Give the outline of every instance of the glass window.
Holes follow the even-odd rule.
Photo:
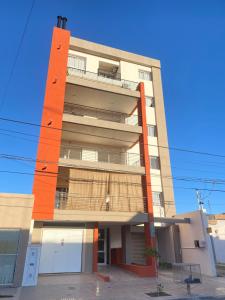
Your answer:
[[[152,192],[153,200],[153,205],[160,206],[162,205],[162,192]]]
[[[82,149],[82,160],[91,161],[98,161],[98,152],[95,150]]]
[[[139,79],[150,81],[152,80],[151,72],[143,70],[139,70]]]
[[[1,229],[0,232],[0,285],[5,285],[14,283],[13,282],[14,274],[16,263],[17,253],[18,249],[19,237],[20,231],[15,229]]]
[[[150,159],[151,163],[150,167],[153,169],[160,169],[159,157],[153,156],[152,155]]]
[[[156,126],[154,125],[149,125],[147,126],[148,128],[148,135],[152,137],[156,137],[157,135],[156,130]]]
[[[147,96],[145,97],[146,99],[146,106],[149,107],[154,107],[154,98],[152,97]]]
[[[87,70],[86,69],[86,59],[85,57],[77,56],[69,56],[68,59],[68,67],[76,69],[83,71]]]

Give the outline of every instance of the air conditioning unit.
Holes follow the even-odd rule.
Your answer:
[[[194,244],[195,248],[205,248],[206,246],[206,241],[204,240],[194,240]]]

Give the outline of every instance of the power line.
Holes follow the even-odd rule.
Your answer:
[[[40,173],[35,173],[37,174],[26,172],[14,171],[4,170],[0,170],[0,173],[16,174],[33,176],[36,175],[46,177],[52,177],[56,178],[58,174],[58,173],[50,173],[46,174],[42,172]],[[196,187],[190,187],[174,186],[170,185],[172,186],[164,186],[164,188],[184,189],[185,190],[199,190],[203,191],[220,192],[225,193],[225,190],[221,189],[211,189]],[[61,177],[59,173],[59,175],[60,178],[65,180],[66,181],[76,181],[80,183],[78,184],[87,184],[87,182],[93,182],[96,184],[106,184],[106,181],[95,181],[97,180],[86,181],[82,178],[76,178],[68,177],[70,178]],[[141,184],[125,182],[114,181],[113,183],[127,185],[131,185],[142,186]],[[149,184],[145,186],[157,187],[161,187],[161,185],[155,185]]]
[[[185,152],[189,153],[202,155],[216,157],[225,158],[225,155],[207,152],[205,152],[194,150],[182,148],[174,147],[170,147],[161,145],[145,144],[143,145],[146,145],[154,147],[167,149],[175,151]],[[18,120],[7,118],[0,117],[0,120],[8,122],[12,122],[18,124],[27,125],[37,127],[45,128],[54,130],[59,131],[61,131],[79,134],[84,134],[84,133],[80,131],[76,131],[65,129],[64,129],[53,127],[46,126],[30,122],[29,122]],[[120,141],[124,142],[128,142],[132,143],[134,141],[121,139],[111,137],[98,135],[94,134],[90,134],[85,132],[85,135],[96,137],[104,138],[107,139]],[[42,138],[44,137],[39,137]]]
[[[212,171],[208,170],[194,169],[187,168],[177,167],[173,165],[172,168],[174,169],[178,169],[186,171],[195,171],[208,173]],[[15,138],[18,138],[27,141],[31,142],[38,143],[38,141],[33,140],[24,138],[19,136],[9,134],[0,132],[0,134],[8,136]],[[0,131],[3,130],[7,132],[14,132],[19,134],[28,135],[32,136],[39,137],[38,135],[34,135],[12,130],[8,130],[2,129],[0,127]],[[224,166],[221,166],[222,162],[211,162],[211,163],[209,166],[213,166],[212,164],[219,164],[218,166],[216,165],[217,169],[219,167],[224,168]],[[55,147],[57,147],[57,146],[47,143],[40,141],[39,140],[39,143]],[[200,164],[207,165],[209,162],[201,162],[197,161],[199,162],[194,162],[195,166],[197,163]],[[76,149],[80,147],[70,145],[71,150],[72,149]],[[224,174],[224,172],[217,172],[213,171],[214,174]],[[62,149],[63,148],[67,148],[66,144],[61,144]],[[193,162],[188,161],[188,164],[193,163]],[[171,165],[162,164],[165,166],[169,166]],[[187,162],[185,161],[187,160],[183,161],[181,162]],[[49,138],[45,138],[43,139],[47,139]],[[55,139],[54,139],[52,140],[57,140]]]
[[[195,177],[191,177],[183,176],[177,177],[167,176],[159,174],[151,174],[152,177],[162,177],[167,179],[174,180],[189,182],[194,182],[219,184],[225,184],[225,179],[221,178],[209,178]],[[5,154],[0,154],[0,158],[3,159],[14,160],[36,163],[36,162],[52,164],[58,165],[58,162],[42,160],[36,160],[32,158],[21,156],[17,156]],[[61,166],[64,167],[68,167],[72,165],[69,163],[62,163]],[[56,175],[60,175],[60,173],[53,173]],[[147,176],[144,174],[140,176]]]
[[[0,105],[0,112],[3,107],[8,90],[10,84],[14,71],[19,55],[24,40],[25,34],[27,30],[30,19],[33,9],[35,2],[35,0],[33,0],[29,11],[27,16],[24,28],[20,39],[18,47],[16,53],[11,69],[9,76],[4,89],[2,99]]]

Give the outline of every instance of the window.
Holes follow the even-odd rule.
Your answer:
[[[145,97],[146,99],[146,106],[149,107],[154,107],[155,106],[154,103],[154,98],[152,97],[147,96]]]
[[[20,234],[20,230],[16,229],[1,229],[0,232],[0,285],[8,285],[13,283],[14,277],[14,273],[16,265],[17,256],[18,252],[18,246]]]
[[[159,157],[153,156],[152,155],[150,159],[151,163],[150,165],[152,169],[160,169]]]
[[[153,205],[160,206],[162,206],[162,192],[152,192],[153,200]]]
[[[156,137],[157,136],[156,127],[155,125],[147,125],[148,131],[148,135],[152,137]]]
[[[152,80],[151,72],[143,70],[139,70],[139,79],[150,81]]]
[[[98,161],[98,152],[96,150],[92,150],[82,149],[82,160],[91,161]]]
[[[86,59],[85,57],[77,56],[69,56],[68,59],[68,67],[70,68],[77,69],[81,71],[86,71]]]
[[[62,187],[58,187],[56,188],[55,203],[55,208],[61,208],[65,207],[65,205],[67,201],[68,197],[68,188]]]

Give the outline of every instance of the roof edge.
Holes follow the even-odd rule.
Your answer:
[[[152,67],[161,68],[160,60],[155,59],[144,56],[137,54],[114,48],[100,44],[77,38],[73,37],[70,37],[70,49],[83,52],[86,53],[96,55],[96,56],[101,55],[102,57],[114,60],[118,60],[118,59],[129,62],[149,67]]]

